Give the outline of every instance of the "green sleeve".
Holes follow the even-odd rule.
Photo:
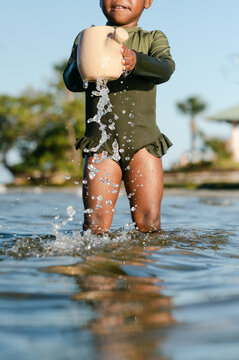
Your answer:
[[[147,55],[141,52],[136,52],[136,64],[135,68],[133,72],[134,75],[141,76],[152,79],[156,84],[159,84],[168,81],[175,69],[175,64],[170,53],[170,48],[166,36],[160,31],[152,31],[153,40],[151,46]]]
[[[79,73],[77,66],[76,58],[77,54],[77,50],[78,42],[80,34],[76,37],[76,39],[73,45],[71,55],[69,59],[66,67],[63,73],[63,78],[65,85],[67,89],[73,92],[81,92],[85,91],[85,90],[83,86],[83,82]]]

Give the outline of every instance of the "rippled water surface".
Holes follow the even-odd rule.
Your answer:
[[[163,230],[157,234],[143,234],[133,230],[126,197],[120,196],[111,232],[101,237],[87,233],[81,235],[82,211],[82,200],[77,189],[54,190],[35,188],[3,191],[0,196],[0,338],[1,360],[55,359],[60,360],[86,359],[143,360],[153,359],[171,360],[204,359],[239,360],[239,192],[177,191],[165,191],[162,209],[162,220]]]

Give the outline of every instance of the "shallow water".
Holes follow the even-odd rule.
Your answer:
[[[142,234],[134,230],[131,224],[127,199],[122,195],[119,199],[113,225],[110,234],[101,237],[80,233],[82,218],[82,201],[79,190],[54,190],[35,188],[26,190],[9,190],[0,194],[0,337],[1,360],[56,359],[103,359],[129,360],[160,359],[165,360],[210,359],[235,360],[239,358],[239,223],[239,192],[177,191],[166,191],[163,200],[162,232],[158,234]]]

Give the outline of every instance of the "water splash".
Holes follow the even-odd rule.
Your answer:
[[[111,158],[117,162],[119,161],[121,157],[119,153],[119,146],[117,140],[115,139],[112,145],[113,150],[113,154]]]
[[[135,222],[125,224],[125,228],[121,228],[116,231],[112,231],[99,235],[94,234],[89,230],[84,232],[80,231],[71,232],[71,234],[58,231],[55,232],[54,236],[50,235],[30,237],[25,237],[14,239],[5,249],[2,249],[2,255],[12,256],[16,258],[38,257],[57,256],[82,256],[109,251],[111,254],[118,249],[128,249],[135,246],[152,246],[156,245],[162,248],[169,248],[171,253],[174,248],[174,252],[183,250],[197,252],[208,250],[210,251],[217,251],[230,241],[231,234],[226,231],[224,232],[220,230],[205,231],[197,229],[191,230],[184,230],[178,229],[156,232],[158,233],[146,234],[133,229]]]
[[[89,176],[90,180],[93,180],[97,172],[99,172],[99,170],[91,164],[87,164],[89,165],[87,166],[89,171]]]
[[[96,83],[96,90],[92,91],[92,95],[99,97],[99,100],[97,106],[97,114],[92,118],[88,119],[88,123],[96,122],[99,126],[99,130],[101,133],[101,137],[98,144],[92,148],[88,149],[85,149],[85,152],[92,152],[96,153],[99,149],[109,138],[110,134],[107,134],[106,125],[101,122],[103,116],[112,111],[112,105],[110,102],[109,94],[109,90],[107,86],[107,79],[99,79]],[[98,154],[94,154],[94,158],[93,163],[97,163],[101,162],[106,159],[112,159],[117,162],[121,159],[120,152],[118,143],[115,138],[112,147],[113,154],[111,157],[106,150],[102,152],[101,156],[100,158]],[[89,176],[92,181],[93,180],[98,169],[91,164],[87,166],[89,171],[90,169]],[[111,130],[115,130],[115,123],[110,118],[108,128]],[[114,121],[118,120],[120,118],[114,113]]]
[[[97,152],[97,151],[107,140],[108,139],[106,129],[106,125],[101,122],[101,118],[107,113],[112,111],[112,106],[110,102],[109,95],[109,90],[107,86],[107,80],[102,79],[104,80],[98,80],[96,83],[96,90],[92,91],[92,95],[100,97],[97,106],[97,114],[92,118],[88,119],[88,123],[95,122],[99,125],[99,129],[101,132],[101,137],[99,142],[98,145],[90,149],[90,151]]]
[[[83,88],[86,89],[88,88],[88,81],[83,81]]]

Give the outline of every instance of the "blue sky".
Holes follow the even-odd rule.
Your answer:
[[[161,130],[170,138],[174,145],[164,157],[164,164],[166,168],[179,158],[182,153],[189,149],[190,139],[188,119],[181,115],[176,108],[176,102],[183,100],[190,96],[198,95],[207,102],[208,107],[205,113],[198,118],[198,124],[206,133],[223,137],[229,137],[231,129],[229,125],[218,124],[205,121],[205,116],[239,103],[239,69],[233,63],[233,56],[239,54],[238,40],[239,36],[238,16],[239,12],[239,0],[154,0],[151,8],[143,13],[139,25],[147,30],[161,29],[167,36],[171,47],[171,52],[176,63],[176,70],[169,82],[158,87],[157,100],[157,122]],[[92,25],[105,25],[105,19],[100,9],[98,0],[49,0],[34,1],[26,0],[10,0],[0,3],[0,94],[18,94],[26,88],[44,89],[53,74],[52,69],[53,65],[69,57],[73,40],[79,31]]]

